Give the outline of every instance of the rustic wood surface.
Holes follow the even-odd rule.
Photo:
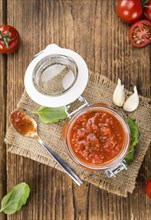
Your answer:
[[[0,100],[1,104],[0,119],[0,199],[16,184],[22,181],[26,181],[31,186],[31,196],[27,203],[21,211],[13,215],[9,216],[0,213],[1,220],[73,220],[151,220],[151,201],[145,196],[144,189],[146,179],[151,177],[151,148],[148,150],[137,179],[136,186],[133,194],[129,194],[127,198],[123,198],[109,193],[94,186],[86,183],[80,188],[73,183],[68,176],[47,166],[37,163],[29,159],[7,153],[7,147],[4,143],[4,137],[6,130],[9,125],[9,116],[11,111],[16,108],[17,103],[21,97],[24,87],[23,79],[25,71],[33,56],[49,44],[54,43],[73,50],[79,53],[86,60],[89,69],[107,76],[115,82],[119,76],[124,82],[127,89],[131,89],[134,84],[138,85],[139,94],[150,97],[151,75],[151,50],[150,46],[142,49],[133,48],[129,42],[128,35],[129,25],[125,24],[117,17],[116,10],[116,0],[30,0],[0,0],[0,23],[6,23],[15,26],[19,32],[22,40],[19,50],[8,56],[4,55],[0,55]]]

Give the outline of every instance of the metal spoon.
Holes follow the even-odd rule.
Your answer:
[[[38,141],[43,147],[47,152],[47,153],[53,157],[53,158],[66,172],[79,186],[83,184],[82,180],[78,177],[74,171],[64,162],[64,160],[59,157],[48,145],[44,143],[38,134],[37,129],[37,124],[35,120],[30,116],[28,115],[23,111],[19,110],[16,110],[11,113],[11,122],[14,128],[22,135],[28,137],[30,137]]]

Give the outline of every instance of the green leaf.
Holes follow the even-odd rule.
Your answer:
[[[64,119],[67,118],[67,113],[66,115],[65,107],[61,107],[53,108],[45,107],[41,106],[40,108],[33,112],[31,113],[37,114],[40,118],[43,123],[54,123]]]
[[[131,145],[136,146],[136,145],[138,142],[139,134],[139,130],[137,125],[134,119],[133,119],[129,117],[128,116],[128,120],[127,118],[128,125],[130,129],[131,141]]]
[[[1,207],[0,212],[4,212],[6,214],[12,214],[21,209],[23,205],[25,205],[30,193],[30,189],[28,185],[24,182],[21,183],[13,187],[13,189],[5,196],[3,198],[1,202]]]
[[[130,165],[134,159],[135,147],[137,145],[139,136],[139,130],[137,125],[134,119],[133,119],[129,117],[128,117],[127,121],[130,131],[131,141],[129,150],[127,154],[124,159],[126,160],[127,165]]]

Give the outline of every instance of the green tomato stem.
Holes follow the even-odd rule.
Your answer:
[[[9,29],[8,29],[6,34],[4,34],[0,31],[1,38],[0,39],[2,41],[3,41],[6,49],[9,49],[9,45],[8,44],[9,42],[14,40],[17,36],[15,34],[15,37],[11,38],[9,38]]]
[[[4,37],[3,40],[4,44],[7,50],[8,49],[9,49],[8,41],[9,43],[8,38]]]

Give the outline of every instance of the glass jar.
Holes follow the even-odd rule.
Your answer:
[[[88,104],[75,112],[72,116],[68,121],[65,125],[62,132],[65,145],[68,153],[74,162],[83,167],[90,170],[104,170],[108,177],[114,176],[120,171],[126,168],[126,164],[124,158],[129,148],[130,139],[130,135],[129,128],[127,124],[121,115],[111,108],[107,107],[106,105],[98,104],[88,105]]]
[[[87,85],[88,81],[88,69],[86,64],[83,58],[78,54],[70,49],[62,48],[54,44],[49,44],[46,48],[35,55],[33,60],[29,65],[26,71],[24,80],[25,88],[30,98],[37,103],[42,106],[51,107],[57,107],[64,106],[67,111],[69,105],[78,99],[82,102],[84,102],[84,104],[76,110],[70,114],[67,112],[67,114],[70,119],[66,124],[63,129],[63,138],[68,152],[71,158],[78,164],[87,169],[96,170],[105,170],[105,173],[110,177],[114,176],[120,171],[126,168],[126,164],[124,160],[124,157],[128,149],[130,140],[129,129],[126,123],[122,117],[114,110],[104,105],[98,104],[90,105],[81,95],[85,89]],[[99,155],[96,151],[102,151],[99,148],[99,144],[104,143],[101,140],[101,135],[100,131],[96,129],[96,134],[97,132],[100,136],[99,138],[97,134],[98,140],[100,137],[100,142],[91,147],[92,153],[87,151],[90,146],[82,146],[83,152],[85,148],[87,154],[93,154],[93,150],[95,154],[90,156],[91,160],[88,159],[87,161],[83,160],[77,156],[73,150],[73,144],[71,141],[71,133],[72,129],[78,118],[88,114],[93,112],[100,114],[103,112],[108,115],[115,120],[123,132],[123,139],[122,146],[120,146],[120,141],[117,148],[117,146],[111,146],[110,150],[108,145],[112,145],[108,140],[105,141],[110,143],[107,145],[103,145],[103,148],[108,148],[105,150],[109,151],[108,160],[101,162]],[[113,145],[116,145],[117,138],[115,132],[113,136]],[[95,134],[89,132],[89,137],[85,138],[95,139]],[[104,124],[100,129],[103,134],[103,129],[105,130],[106,125]],[[117,154],[114,155],[113,147],[116,147]],[[104,140],[108,137],[103,136]],[[113,157],[110,156],[111,152],[113,155]],[[112,130],[109,126],[108,130]],[[96,145],[98,149],[96,150]],[[118,153],[118,148],[120,149]],[[95,123],[93,126],[95,127]]]

